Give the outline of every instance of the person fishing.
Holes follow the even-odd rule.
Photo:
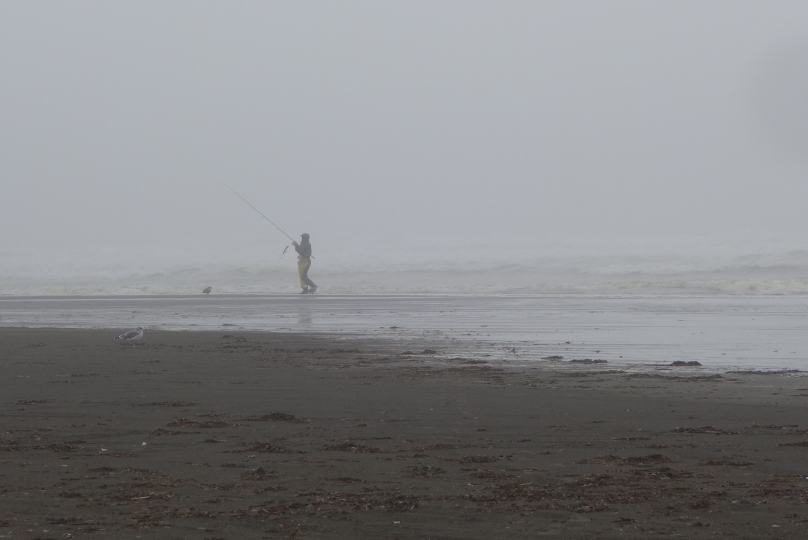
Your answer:
[[[261,216],[283,235],[290,239],[293,246],[298,254],[298,267],[300,283],[302,289],[301,293],[313,293],[317,291],[317,286],[308,276],[308,271],[311,265],[312,251],[311,245],[309,241],[310,235],[306,233],[302,233],[300,244],[296,241],[265,215],[231,187],[223,183],[224,186]],[[282,252],[285,254],[288,247]],[[209,292],[207,289],[202,292]]]
[[[302,288],[301,294],[316,292],[317,286],[308,276],[308,271],[311,265],[312,248],[309,240],[310,235],[304,232],[301,236],[301,242],[291,241],[298,255],[298,268],[301,288]]]

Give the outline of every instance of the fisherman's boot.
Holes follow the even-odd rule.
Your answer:
[[[307,294],[309,291],[308,287],[302,289],[300,294]]]

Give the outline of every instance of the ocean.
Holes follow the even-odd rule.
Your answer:
[[[808,369],[808,342],[803,338],[808,321],[808,245],[774,239],[739,242],[687,238],[598,240],[564,239],[548,242],[435,239],[431,243],[369,242],[314,242],[316,256],[310,275],[321,286],[316,296],[299,296],[294,253],[279,246],[187,246],[174,249],[120,248],[90,251],[6,252],[0,258],[0,326],[39,326],[111,329],[134,328],[184,330],[319,332],[397,340],[404,346],[424,340],[441,343],[439,354],[519,364],[547,361],[547,357],[564,357],[560,362],[602,360],[607,366],[667,369],[672,361],[700,362],[695,371]],[[200,293],[207,285],[214,290],[209,297]]]
[[[483,238],[365,239],[360,242],[327,236],[313,239],[315,259],[310,273],[323,294],[516,294],[570,293],[784,295],[808,293],[808,241],[801,239],[766,238],[726,239],[711,237],[561,237],[547,240]],[[297,292],[295,252],[278,242],[234,242],[209,245],[201,241],[191,245],[155,247],[148,243],[100,248],[0,249],[0,296],[188,295],[211,285],[216,294],[260,294]]]

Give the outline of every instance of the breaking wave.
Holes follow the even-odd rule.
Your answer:
[[[310,274],[325,294],[542,294],[546,293],[661,294],[808,294],[808,245],[776,245],[771,242],[735,244],[686,240],[661,242],[655,239],[642,242],[557,242],[553,244],[482,242],[449,242],[445,244],[390,247],[369,252],[350,244],[319,250]],[[198,294],[209,284],[216,294],[248,294],[291,293],[299,291],[293,254],[256,256],[263,251],[214,249],[200,256],[198,252],[173,250],[161,252],[108,250],[89,253],[0,253],[0,295],[23,296],[128,295],[179,295]]]

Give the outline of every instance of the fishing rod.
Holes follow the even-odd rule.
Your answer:
[[[243,201],[259,214],[267,221],[271,224],[279,231],[293,242],[296,241],[273,222],[259,210],[243,197],[229,186],[226,183],[225,186]]]

